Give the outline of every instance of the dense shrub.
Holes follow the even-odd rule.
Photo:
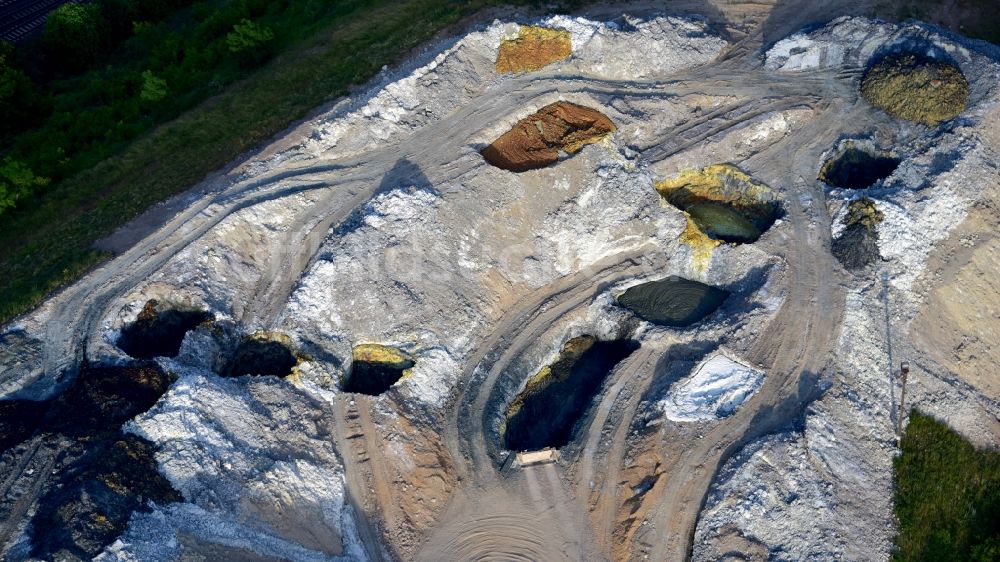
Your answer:
[[[899,534],[896,540],[897,549],[893,556],[893,562],[909,562],[968,561],[983,562],[1000,560],[1000,451],[979,451],[944,424],[913,410],[901,445],[902,453],[894,462],[896,487],[895,496],[895,509],[899,524]]]

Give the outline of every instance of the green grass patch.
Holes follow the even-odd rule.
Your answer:
[[[370,0],[339,3],[326,20],[308,27],[299,41],[286,40],[287,45],[269,62],[228,87],[161,126],[131,141],[124,141],[91,156],[84,170],[54,183],[26,204],[0,218],[0,322],[4,322],[38,304],[47,294],[108,257],[92,249],[93,243],[156,203],[189,188],[242,153],[256,147],[318,106],[347,94],[350,86],[368,81],[386,64],[393,64],[443,28],[497,1]],[[283,37],[287,29],[274,32]]]
[[[914,410],[901,443],[902,453],[894,462],[896,488],[895,495],[895,509],[899,524],[899,534],[896,540],[897,549],[893,556],[894,562],[987,561],[1000,561],[1000,451],[979,451],[944,424]]]

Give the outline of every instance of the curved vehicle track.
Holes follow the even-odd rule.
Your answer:
[[[721,107],[663,132],[662,142],[642,152],[643,161],[655,163],[768,113],[806,106],[824,115],[798,137],[812,139],[790,153],[776,151],[769,163],[785,167],[781,176],[795,184],[787,192],[791,233],[785,256],[789,272],[789,293],[778,313],[752,350],[751,359],[768,366],[769,375],[763,389],[736,414],[721,422],[673,459],[649,496],[663,498],[647,512],[654,541],[639,537],[625,547],[634,556],[673,561],[687,558],[697,517],[714,474],[725,460],[749,440],[774,429],[798,414],[813,395],[810,376],[821,371],[836,336],[843,304],[828,250],[828,223],[821,189],[810,180],[814,163],[836,133],[831,119],[843,117],[844,109],[829,100],[853,99],[856,71],[819,71],[788,76],[763,71],[744,43],[716,65],[692,69],[656,80],[620,81],[548,71],[506,80],[446,117],[394,142],[348,158],[313,161],[243,181],[200,199],[160,229],[57,296],[47,327],[41,371],[51,378],[72,370],[86,355],[87,339],[95,337],[109,306],[230,215],[250,206],[305,192],[315,193],[316,201],[274,242],[269,265],[239,315],[248,326],[271,327],[329,231],[376,194],[380,182],[401,158],[414,162],[435,185],[459,177],[484,164],[469,141],[483,130],[551,94],[588,94],[602,100],[621,95],[667,97],[691,94],[734,95],[754,102]],[[444,441],[454,457],[463,489],[457,493],[441,526],[418,556],[424,560],[456,555],[465,559],[540,559],[558,552],[589,556],[613,550],[611,534],[624,441],[642,392],[629,392],[629,400],[619,400],[623,387],[642,389],[648,383],[660,349],[646,349],[617,369],[583,439],[583,460],[577,469],[575,486],[566,486],[567,470],[561,466],[535,467],[505,479],[491,454],[481,414],[506,366],[555,320],[588,302],[609,285],[660,265],[637,251],[605,259],[590,270],[566,277],[536,291],[505,315],[466,362],[463,388],[445,428]],[[336,433],[344,457],[349,457],[349,439],[378,439],[368,426],[338,422],[354,414],[338,402]],[[600,471],[604,482],[597,501],[598,536],[590,540],[589,481]],[[614,436],[606,453],[595,458],[605,428]],[[359,472],[357,459],[344,458],[347,471]],[[539,532],[550,527],[559,530],[539,544]],[[366,493],[362,480],[351,485],[353,495]],[[814,204],[806,207],[798,196],[807,192]],[[373,470],[371,478],[386,480],[387,476]],[[371,485],[382,490],[392,483],[384,481]]]

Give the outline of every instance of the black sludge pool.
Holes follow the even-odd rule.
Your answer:
[[[617,298],[618,304],[630,310],[646,321],[672,327],[686,327],[698,322],[712,313],[729,297],[729,292],[709,285],[675,276],[671,276],[666,279],[644,283],[630,288]]]
[[[525,387],[508,406],[502,438],[506,449],[516,451],[536,450],[548,447],[562,447],[572,440],[575,426],[587,410],[606,377],[614,367],[639,347],[639,343],[631,340],[600,341],[588,334],[568,340],[555,363],[543,368],[529,380]]]

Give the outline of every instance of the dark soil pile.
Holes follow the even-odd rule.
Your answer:
[[[831,186],[849,189],[862,189],[868,187],[892,174],[898,166],[900,161],[888,154],[863,149],[850,142],[842,151],[824,164],[819,175],[819,179]]]
[[[585,335],[570,340],[565,344],[558,360],[535,375],[508,408],[503,440],[505,449],[517,451],[535,450],[547,447],[561,447],[569,443],[573,437],[574,427],[586,412],[604,380],[614,367],[639,347],[638,343],[630,340],[598,341],[593,336]]]
[[[846,269],[853,271],[860,270],[875,262],[879,258],[878,237],[876,225],[884,219],[883,214],[877,209],[873,200],[866,198],[851,202],[848,209],[848,213],[844,220],[846,227],[839,237],[832,241],[831,250],[833,254]]]
[[[167,390],[171,378],[154,366],[83,366],[71,386],[56,398],[42,402],[20,400],[0,402],[0,447],[4,452],[4,466],[18,466],[21,457],[33,471],[14,476],[31,483],[38,481],[43,492],[31,524],[32,555],[47,560],[90,560],[121,535],[133,511],[145,511],[150,500],[161,504],[180,500],[180,496],[157,471],[152,444],[139,437],[121,434],[120,428],[123,423],[148,410]],[[59,450],[59,472],[35,471],[34,459],[45,454],[31,454],[36,447],[53,455]],[[0,506],[0,513],[7,512],[5,504]]]
[[[213,319],[212,315],[206,311],[173,309],[161,309],[159,301],[151,300],[146,303],[135,321],[123,328],[117,346],[133,358],[146,359],[157,357],[176,357],[186,333],[203,322]]]
[[[630,310],[645,320],[654,323],[674,327],[686,327],[698,322],[715,311],[731,294],[727,291],[698,282],[674,276],[662,280],[649,282],[629,288],[617,298],[618,304]]]
[[[889,55],[874,63],[866,72],[861,82],[861,95],[870,103],[896,117],[933,126],[957,116],[966,108],[969,97],[969,86],[961,70],[949,63],[910,53]]]
[[[247,375],[262,376],[271,375],[281,377],[285,377],[291,374],[292,370],[298,363],[298,359],[288,344],[272,339],[257,337],[250,337],[245,339],[236,350],[232,359],[223,372],[223,376],[242,376]]]
[[[153,445],[141,438],[131,435],[119,435],[115,438],[80,442],[86,451],[61,473],[57,483],[40,500],[38,511],[32,521],[32,555],[48,560],[90,560],[121,535],[134,511],[148,511],[147,502],[151,501],[159,504],[180,501],[181,497],[157,470]]]
[[[518,172],[541,168],[556,163],[561,150],[573,155],[587,144],[595,142],[616,129],[614,123],[600,111],[568,102],[561,101],[543,107],[536,113],[521,120],[509,131],[481,151],[484,158],[492,165],[502,169]]]

